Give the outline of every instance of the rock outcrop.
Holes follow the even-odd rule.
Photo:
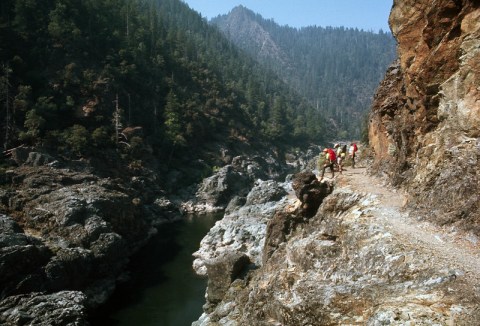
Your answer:
[[[205,312],[201,319],[201,325],[208,325],[220,315],[227,313],[232,307],[231,288],[243,288],[250,272],[258,269],[265,265],[270,257],[282,246],[296,229],[297,225],[301,225],[314,215],[310,215],[314,208],[316,210],[323,200],[333,190],[332,185],[325,182],[318,182],[315,174],[306,171],[297,174],[283,183],[272,181],[258,181],[247,196],[243,206],[237,207],[228,212],[222,220],[218,221],[201,242],[200,249],[193,255],[196,257],[193,266],[197,274],[208,277]],[[302,198],[301,204],[295,199],[294,192],[300,194]]]
[[[202,242],[202,256],[207,257],[208,253],[223,252],[215,258],[210,259],[206,274],[210,277],[212,265],[218,264],[214,270],[213,279],[219,278],[216,272],[220,267],[231,272],[234,262],[245,255],[251,256],[255,266],[247,269],[233,279],[228,272],[218,283],[221,287],[211,301],[208,289],[204,315],[192,325],[201,326],[226,325],[393,325],[472,325],[480,323],[480,312],[478,308],[480,293],[467,280],[466,274],[476,271],[450,267],[442,261],[437,263],[429,251],[416,246],[414,241],[402,239],[397,232],[393,232],[385,219],[397,219],[400,212],[382,207],[377,196],[369,193],[361,193],[339,186],[333,193],[324,198],[316,214],[310,218],[303,217],[300,200],[285,206],[278,206],[274,215],[269,217],[265,231],[255,237],[241,237],[251,220],[236,221],[230,218],[220,221],[222,228],[216,227]],[[262,262],[258,263],[260,254],[253,256],[248,250],[253,238],[258,245],[263,243]],[[238,223],[243,223],[243,228],[238,228]],[[209,287],[214,285],[209,279]]]
[[[43,154],[33,152],[24,156],[23,165],[15,169],[6,172],[0,192],[1,209],[9,213],[0,216],[0,323],[13,324],[65,325],[70,324],[80,325],[87,324],[88,311],[105,302],[114,290],[118,279],[122,277],[130,255],[144,245],[151,235],[156,234],[155,226],[170,219],[171,215],[161,210],[166,207],[156,198],[154,180],[135,176],[129,181],[98,177],[87,170],[76,171],[68,168],[58,168],[51,165],[55,160]]]
[[[388,176],[394,185],[405,187],[410,195],[409,205],[417,209],[419,213],[442,225],[446,225],[480,234],[480,86],[480,4],[476,1],[457,1],[449,0],[431,1],[395,0],[389,20],[391,29],[398,42],[398,61],[390,67],[385,78],[377,92],[370,118],[369,139],[375,154],[374,172]]]
[[[87,317],[87,313],[85,308],[87,299],[84,293],[77,291],[61,291],[53,294],[33,293],[9,297],[0,302],[0,321],[2,325],[69,325],[88,326]]]
[[[216,223],[201,242],[199,250],[194,253],[195,260],[193,266],[197,274],[204,276],[208,274],[207,265],[213,260],[219,263],[218,257],[226,257],[226,253],[235,253],[239,252],[246,255],[254,266],[260,266],[262,263],[262,252],[264,245],[267,224],[277,211],[282,211],[294,205],[294,198],[286,196],[291,189],[288,183],[281,184],[271,180],[269,181],[258,181],[249,193],[245,200],[245,204],[237,209],[225,214],[224,218]]]
[[[277,180],[300,165],[305,163],[302,159],[302,154],[297,157],[290,155],[293,162],[289,165],[279,162],[269,155],[264,157],[256,156],[252,157],[240,156],[234,157],[230,163],[220,168],[211,176],[203,180],[195,194],[195,198],[183,204],[182,205],[182,211],[190,213],[199,213],[224,211],[229,205],[232,200],[236,201],[240,198],[247,196],[257,180]]]

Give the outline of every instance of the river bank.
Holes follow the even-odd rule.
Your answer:
[[[191,267],[193,260],[192,253],[198,249],[200,241],[221,216],[221,214],[212,214],[199,216],[189,216],[173,223],[164,225],[159,229],[159,233],[137,254],[133,256],[128,266],[131,280],[119,285],[108,304],[100,308],[98,314],[90,320],[92,326],[108,325],[117,326],[140,325],[188,326],[201,315],[204,302],[204,296],[207,280],[195,274]]]

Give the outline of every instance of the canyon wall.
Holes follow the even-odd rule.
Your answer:
[[[389,20],[390,27],[398,43],[398,59],[389,69],[375,96],[373,107],[370,117],[369,134],[370,143],[375,155],[372,172],[386,176],[394,186],[403,186],[409,194],[408,205],[417,209],[418,215],[455,230],[463,229],[480,235],[479,183],[480,131],[480,1],[441,0],[433,1],[395,0],[392,9]]]

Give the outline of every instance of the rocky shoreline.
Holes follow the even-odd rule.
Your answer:
[[[219,169],[216,174],[204,180],[192,197],[188,197],[169,194],[161,189],[159,179],[151,170],[124,179],[98,176],[88,164],[81,162],[60,162],[47,154],[30,149],[23,148],[13,153],[12,158],[19,167],[6,171],[1,177],[0,200],[4,213],[0,217],[0,323],[9,325],[39,324],[48,325],[88,325],[88,316],[111,296],[118,282],[123,282],[127,277],[126,266],[131,255],[142,248],[156,232],[159,225],[181,218],[182,214],[227,210],[241,202],[254,184],[260,180],[283,175],[298,164],[302,164],[303,159],[298,157],[287,165],[274,159],[270,154],[248,157],[233,157],[231,163]]]

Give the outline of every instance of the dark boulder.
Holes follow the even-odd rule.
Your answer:
[[[4,215],[0,215],[0,298],[4,298],[9,295],[41,290],[43,285],[40,283],[30,281],[36,279],[43,279],[42,274],[41,267],[46,264],[52,255],[51,251],[38,240],[22,233],[17,223],[10,218]]]
[[[56,254],[45,267],[45,273],[49,283],[49,289],[56,291],[64,289],[70,289],[77,290],[81,289],[86,285],[91,273],[93,266],[92,267],[93,257],[91,251],[80,248],[65,248],[59,250]]]
[[[314,173],[305,171],[294,175],[292,183],[292,186],[298,199],[302,202],[301,208],[301,214],[307,217],[313,217],[316,213],[324,198],[333,192],[333,185],[327,182],[320,182]]]
[[[127,250],[127,245],[122,237],[115,233],[103,233],[98,239],[92,243],[90,248],[94,256],[94,263],[96,267],[95,274],[98,276],[102,277],[110,275],[112,270],[120,270],[125,266],[128,261],[128,258],[126,254]]]

